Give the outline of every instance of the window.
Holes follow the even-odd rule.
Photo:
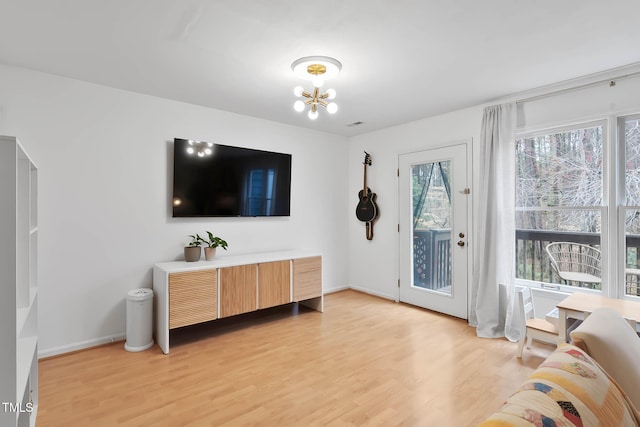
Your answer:
[[[632,117],[624,117],[619,120],[619,138],[622,142],[623,161],[624,167],[618,168],[624,172],[624,183],[623,222],[625,247],[624,266],[624,295],[640,296],[639,282],[640,276],[640,115]]]
[[[413,262],[414,268],[413,285],[418,287],[445,292],[451,295],[451,223],[452,219],[450,179],[452,164],[451,160],[415,164],[411,166],[412,176],[413,232]]]
[[[523,284],[536,285],[567,291],[586,289],[615,297],[640,297],[640,115],[616,118],[544,131],[519,134],[516,140],[516,278]],[[546,247],[557,242],[566,243],[552,245],[549,252]],[[608,141],[617,134],[617,141]]]
[[[558,290],[562,286],[579,287],[601,290],[601,269],[599,257],[602,239],[602,230],[608,227],[604,224],[606,208],[604,193],[604,172],[607,128],[606,122],[596,122],[590,124],[519,135],[516,142],[516,278],[554,284]],[[554,251],[546,246],[553,242],[568,242]],[[565,274],[567,270],[584,275]]]
[[[275,169],[253,169],[249,171],[249,177],[247,189],[247,205],[246,207],[248,215],[254,216],[267,215],[271,213],[274,206],[274,187],[276,174]]]

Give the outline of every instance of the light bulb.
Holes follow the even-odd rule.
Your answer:
[[[296,97],[301,97],[304,90],[302,86],[298,86],[296,87],[295,87],[293,92]]]
[[[205,153],[204,155],[204,152],[200,151],[199,150],[197,154],[199,158],[200,157],[204,157]]]
[[[317,76],[312,79],[312,81],[313,85],[317,88],[321,88],[323,85],[324,81],[322,77],[318,76]]]
[[[319,112],[310,110],[308,113],[308,115],[309,119],[313,120],[317,119],[318,115],[318,113]]]
[[[332,102],[327,105],[327,109],[328,113],[332,114],[336,113],[338,109],[338,105],[336,103]]]
[[[191,147],[187,147],[186,151],[187,151],[188,154],[192,154],[194,153],[194,149]]]
[[[300,112],[302,112],[303,111],[305,107],[305,103],[301,100],[299,100],[294,103],[294,107],[295,111]]]
[[[210,148],[206,148],[204,151],[204,152],[206,155],[210,155],[212,154],[212,150]]]
[[[336,91],[334,89],[330,88],[331,89],[328,89],[326,93],[327,93],[327,99],[331,100],[335,98],[336,96]]]

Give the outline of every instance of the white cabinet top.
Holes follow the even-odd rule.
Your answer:
[[[215,259],[210,261],[202,260],[195,262],[178,261],[158,263],[155,264],[155,268],[170,272],[196,271],[206,269],[228,267],[240,265],[278,261],[303,258],[317,256],[321,256],[321,253],[298,251],[288,251],[257,253],[240,255],[226,256],[220,256],[220,248]]]

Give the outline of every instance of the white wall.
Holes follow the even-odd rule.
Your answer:
[[[577,86],[599,79],[640,71],[639,66],[631,66],[624,69],[603,73],[596,78],[590,77],[560,84],[470,108],[351,138],[349,144],[349,207],[347,213],[349,220],[349,282],[351,287],[376,295],[391,299],[398,299],[397,281],[399,276],[398,193],[398,183],[396,174],[398,155],[437,147],[462,141],[473,141],[470,145],[473,155],[469,186],[472,194],[472,221],[480,203],[473,185],[479,180],[478,157],[480,150],[478,144],[484,107],[525,98]],[[610,87],[606,82],[598,85],[537,98],[518,104],[518,130],[532,130],[555,126],[562,123],[587,121],[615,114],[640,113],[640,76],[616,79],[616,86]],[[377,195],[377,201],[381,214],[375,226],[375,237],[371,242],[365,239],[364,225],[355,218],[355,208],[358,201],[357,192],[362,189],[362,163],[364,156],[363,150],[372,154],[373,164],[368,170],[368,185]],[[472,259],[473,228],[468,235],[470,263]],[[473,275],[470,267],[469,278]]]
[[[324,255],[324,291],[345,287],[348,281],[347,246],[342,244],[347,231],[345,182],[347,178],[347,138],[215,110],[7,66],[0,66],[0,134],[17,136],[39,167],[39,282],[40,355],[50,355],[125,337],[125,299],[128,289],[151,286],[151,273],[154,262],[180,259],[189,234],[210,230],[229,241],[228,255],[275,250],[298,249],[318,251]],[[174,136],[289,153],[293,154],[291,216],[284,218],[173,219],[170,212],[170,149]]]
[[[351,287],[390,299],[397,299],[398,295],[399,234],[397,230],[398,218],[398,186],[397,171],[399,155],[444,146],[452,143],[469,142],[469,150],[475,150],[474,144],[479,137],[482,115],[482,107],[478,106],[351,138],[349,145],[349,207],[347,213],[349,224],[349,282]],[[377,196],[377,205],[380,211],[380,215],[374,226],[374,239],[368,242],[365,237],[365,225],[356,219],[355,210],[358,200],[358,192],[363,188],[363,150],[372,155],[372,166],[367,169],[367,184]],[[469,184],[473,195],[472,175],[469,174]],[[472,254],[469,250],[469,260]]]
[[[519,103],[518,110],[518,129],[524,131],[529,131],[548,128],[573,122],[576,123],[605,118],[609,115],[621,115],[638,113],[640,106],[640,75],[616,80],[615,86],[610,86],[606,82],[596,85],[576,90],[572,90]],[[634,67],[629,71],[640,70],[640,67]]]

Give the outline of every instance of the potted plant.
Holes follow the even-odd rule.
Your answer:
[[[201,254],[201,249],[200,245],[203,240],[198,234],[188,236],[192,239],[184,249],[184,253],[185,261],[190,262],[195,262],[200,260]]]
[[[205,255],[205,260],[212,260],[215,256],[217,247],[220,247],[227,251],[228,243],[220,237],[213,235],[210,231],[206,231],[208,236],[208,240],[200,238],[200,241],[206,245],[204,249]]]

